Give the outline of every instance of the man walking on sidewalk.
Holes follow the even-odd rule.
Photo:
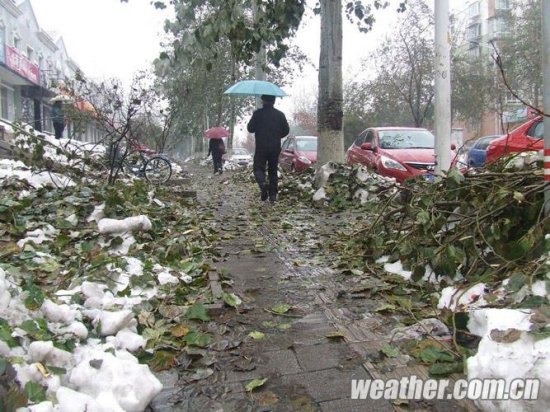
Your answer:
[[[289,126],[284,113],[274,108],[275,96],[263,95],[261,97],[263,107],[255,111],[247,126],[248,133],[255,133],[255,149],[253,165],[253,170],[255,179],[261,190],[261,200],[264,201],[268,199],[272,202],[276,202],[278,189],[278,178],[277,174],[278,164],[278,159],[281,148],[281,139],[288,135],[289,131]],[[266,165],[267,164],[268,179],[266,182]]]

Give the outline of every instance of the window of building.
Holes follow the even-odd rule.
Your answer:
[[[478,40],[481,34],[481,25],[479,24],[472,24],[474,25],[470,25],[467,29],[467,39],[472,42]]]
[[[49,106],[43,105],[43,118],[42,116],[43,122],[43,130],[49,132],[53,133],[53,126],[51,118],[51,109]]]
[[[495,18],[491,20],[491,25],[492,33],[496,36],[508,33],[508,27],[505,20],[501,18]]]
[[[473,3],[468,7],[468,11],[469,17],[475,17],[480,15],[480,5],[479,1],[477,1]]]
[[[34,57],[34,49],[32,47],[28,46],[27,47],[26,54],[27,58],[31,61],[33,61]]]
[[[13,37],[13,46],[14,48],[19,50],[21,44],[21,40],[19,34],[16,32],[14,32]]]
[[[495,10],[509,10],[510,8],[510,1],[508,0],[496,0]]]
[[[476,45],[475,47],[471,48],[468,51],[468,55],[469,53],[470,57],[476,58],[481,56],[481,49],[480,47]]]
[[[0,86],[0,115],[2,119],[9,120],[13,120],[13,114],[14,110],[13,109],[14,97],[13,90],[4,85]]]

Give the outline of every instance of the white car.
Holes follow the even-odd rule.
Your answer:
[[[252,163],[253,158],[249,151],[244,148],[234,148],[229,151],[225,157],[229,162],[243,166],[247,166]]]

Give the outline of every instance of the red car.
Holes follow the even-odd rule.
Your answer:
[[[317,136],[289,136],[282,145],[279,157],[279,162],[282,168],[285,170],[293,172],[299,172],[308,168],[317,161]]]
[[[491,141],[487,149],[486,158],[488,163],[493,162],[497,159],[507,154],[528,151],[538,151],[543,149],[544,145],[544,123],[541,115],[521,125],[509,133]]]
[[[435,169],[435,153],[434,149],[435,139],[434,135],[426,129],[420,128],[388,127],[377,127],[363,130],[346,152],[346,163],[351,164],[361,164],[383,176],[395,178],[400,183],[413,176],[425,174],[430,181],[433,175],[429,173]],[[451,159],[455,158],[453,153]]]

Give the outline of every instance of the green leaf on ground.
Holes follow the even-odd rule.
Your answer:
[[[168,351],[155,351],[154,355],[148,362],[149,366],[155,371],[161,371],[170,369],[176,365],[177,361],[176,354],[172,352]]]
[[[396,309],[396,307],[394,305],[385,303],[381,305],[375,309],[375,312],[395,311]]]
[[[430,367],[429,371],[430,375],[442,376],[446,376],[455,373],[462,373],[464,369],[464,366],[462,362],[455,362],[451,363],[435,363]]]
[[[264,338],[265,336],[265,334],[261,332],[257,331],[253,331],[249,333],[248,336],[255,340],[260,340]]]
[[[41,289],[35,285],[31,284],[23,289],[27,291],[27,295],[24,300],[25,307],[30,310],[34,311],[39,309],[42,305],[44,301],[44,295]]]
[[[195,303],[195,304],[188,308],[186,314],[185,314],[188,319],[205,321],[205,322],[210,320],[210,319],[207,313],[205,306],[199,303]]]
[[[397,357],[399,354],[399,349],[388,344],[385,344],[380,350],[383,354],[390,358]]]
[[[201,347],[205,347],[209,345],[211,341],[211,336],[203,333],[202,332],[192,331],[193,332],[189,332],[184,338],[184,341],[189,345],[191,345]]]
[[[25,384],[25,393],[31,402],[38,403],[46,401],[46,392],[44,388],[40,385],[32,381],[30,381]]]
[[[227,305],[232,307],[236,307],[242,303],[242,301],[238,296],[233,293],[222,292],[222,296],[221,294],[222,299]]]
[[[292,306],[288,304],[277,304],[271,308],[271,311],[277,314],[282,314],[286,313],[290,310]]]
[[[291,328],[292,325],[288,323],[282,323],[278,325],[277,328],[282,331],[286,330],[290,328]]]
[[[420,357],[423,362],[428,363],[435,363],[439,361],[446,362],[453,362],[454,358],[451,354],[441,349],[436,348],[432,346],[424,348],[420,353]]]
[[[245,386],[246,391],[251,392],[255,389],[259,387],[264,385],[267,380],[267,378],[256,378],[247,383]]]

